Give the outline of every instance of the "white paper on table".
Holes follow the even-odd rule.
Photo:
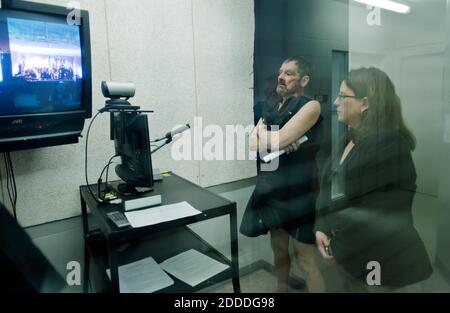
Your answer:
[[[183,201],[178,203],[168,205],[156,206],[151,208],[129,212],[125,212],[125,214],[132,227],[136,228],[160,223],[178,219],[185,217],[197,215],[203,213],[193,207],[187,202]]]
[[[150,293],[170,286],[174,284],[174,282],[161,268],[152,257],[149,257],[135,262],[120,266],[118,267],[120,292],[123,293]],[[109,278],[111,278],[110,269],[106,269]]]
[[[193,249],[191,249],[166,260],[159,265],[167,272],[193,287],[213,276],[229,268],[229,266],[221,263]]]

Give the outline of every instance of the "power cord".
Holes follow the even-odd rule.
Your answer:
[[[98,180],[98,193],[101,200],[105,201],[105,199],[101,197],[101,188],[102,178],[105,171],[106,169],[106,179],[105,183],[107,187],[108,182],[108,178],[109,166],[113,163],[113,159],[119,156],[117,153],[116,155],[112,156],[108,162],[102,170],[102,171]]]
[[[17,223],[17,200],[18,196],[16,182],[15,178],[14,169],[10,153],[8,153],[8,157],[9,161],[11,174],[13,186],[14,192],[14,207],[13,205],[14,216]]]
[[[17,188],[15,178],[14,170],[12,161],[11,156],[9,152],[5,152],[4,155],[4,160],[6,172],[7,186],[8,195],[12,206],[13,214],[15,220],[17,223],[17,210],[16,212],[17,205]]]
[[[88,143],[90,130],[93,123],[99,114],[101,114],[101,112],[98,112],[92,119],[90,122],[87,132],[86,136],[85,155],[85,178],[87,187],[89,192],[94,200],[98,203],[102,203],[106,202],[104,201],[100,198],[100,194],[97,198],[92,190],[89,184],[88,177],[88,164],[87,160],[88,156]]]

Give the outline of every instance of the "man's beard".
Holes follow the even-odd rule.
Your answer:
[[[282,85],[278,84],[276,90],[277,93],[280,97],[287,98],[294,96],[295,96],[302,93],[301,88],[298,86],[297,85],[290,89],[288,89],[286,85]]]
[[[284,85],[277,85],[276,91],[279,96],[284,97],[289,96],[290,92],[288,91],[286,86]]]

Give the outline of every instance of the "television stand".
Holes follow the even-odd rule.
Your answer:
[[[240,292],[238,252],[238,231],[236,203],[215,194],[173,173],[169,173],[162,182],[155,182],[154,187],[154,194],[164,195],[162,205],[172,204],[186,201],[203,213],[197,215],[137,228],[129,227],[119,229],[107,219],[107,212],[120,210],[117,205],[106,203],[99,204],[91,194],[87,186],[80,186],[80,197],[83,222],[83,230],[85,241],[85,259],[83,289],[87,293],[90,281],[93,292],[120,292],[119,272],[118,267],[152,256],[158,264],[187,250],[194,249],[230,267],[226,270],[194,286],[190,285],[176,277],[172,277],[174,284],[156,292],[169,293],[177,293],[198,292],[232,279],[234,292]],[[229,217],[229,223],[221,220],[229,225],[229,248],[226,256],[207,241],[194,232],[188,225],[213,219]],[[115,186],[123,181],[113,181],[110,186]],[[111,276],[107,275],[106,269],[110,269]],[[125,242],[132,244],[124,246]],[[91,214],[86,211],[89,207]],[[131,196],[129,200],[135,200]]]

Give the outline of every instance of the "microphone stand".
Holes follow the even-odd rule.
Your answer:
[[[157,142],[165,139],[164,143],[163,143],[155,148],[156,149],[151,150],[151,154],[152,154],[156,152],[166,145],[170,143],[170,141],[171,143],[173,138],[171,137],[167,138],[164,138],[154,141]]]
[[[151,150],[151,154],[155,153],[156,152],[166,145],[168,144],[168,142],[164,142],[164,143],[155,148],[156,149]]]
[[[164,140],[164,143],[156,147],[155,149],[151,150],[151,154],[155,153],[156,152],[166,145],[172,142],[174,137],[183,132],[186,130],[191,128],[189,124],[187,124],[181,129],[177,129],[177,130],[173,135],[172,132],[167,133],[165,137],[160,138],[153,141],[150,143],[154,143],[159,142]],[[188,126],[187,127],[187,128],[184,127]]]

